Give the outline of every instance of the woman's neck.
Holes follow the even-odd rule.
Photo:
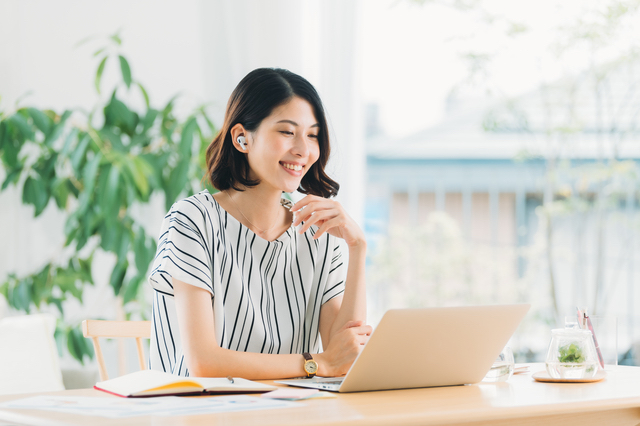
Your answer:
[[[270,241],[274,240],[280,236],[290,225],[292,221],[291,213],[286,209],[281,206],[280,201],[282,195],[282,191],[267,190],[258,186],[239,191],[232,189],[225,190],[222,194],[217,194],[216,199],[226,211],[233,215],[236,219],[246,226],[263,239]]]

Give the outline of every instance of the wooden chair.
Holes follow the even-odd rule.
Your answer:
[[[84,337],[93,339],[92,340],[99,368],[100,377],[102,381],[108,380],[108,376],[103,355],[99,343],[99,338],[136,338],[138,357],[141,370],[147,369],[146,368],[142,343],[143,338],[150,339],[151,325],[150,321],[114,321],[92,320],[83,320],[82,325],[83,333]]]

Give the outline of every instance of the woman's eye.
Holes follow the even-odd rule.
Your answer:
[[[293,132],[287,131],[281,131],[282,134],[289,135],[293,135]]]
[[[311,134],[307,136],[310,138],[312,138],[317,139],[318,137],[319,136],[315,134]]]

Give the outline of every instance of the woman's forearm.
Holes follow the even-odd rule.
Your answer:
[[[342,302],[331,328],[330,336],[333,336],[345,324],[350,321],[357,320],[361,320],[366,322],[366,288],[365,273],[366,251],[366,243],[363,239],[362,243],[356,246],[349,247],[349,261],[345,285],[345,289]]]
[[[279,379],[306,376],[304,369],[305,358],[300,354],[267,354],[237,351],[221,348],[216,344],[204,345],[200,344],[191,347],[191,354],[185,354],[191,377],[224,377],[228,376],[259,380]],[[317,375],[322,376],[338,376],[346,374],[360,350],[356,349],[362,345],[363,335],[371,333],[369,325],[361,327],[349,327],[342,329],[334,339],[334,345],[331,350],[312,355],[318,366]]]
[[[190,375],[200,377],[223,377],[228,376],[245,378],[255,380],[279,379],[305,376],[306,374],[303,368],[304,358],[299,354],[266,354],[236,351],[217,347],[210,347],[205,357],[201,352],[187,361]]]

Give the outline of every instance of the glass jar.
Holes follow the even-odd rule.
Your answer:
[[[483,380],[485,382],[501,382],[506,381],[513,375],[515,363],[513,353],[510,347],[506,346],[496,359]]]
[[[580,379],[594,377],[598,370],[598,363],[591,331],[582,329],[568,328],[564,329],[556,329],[552,330],[552,336],[546,360],[546,369],[550,377],[558,379]]]

